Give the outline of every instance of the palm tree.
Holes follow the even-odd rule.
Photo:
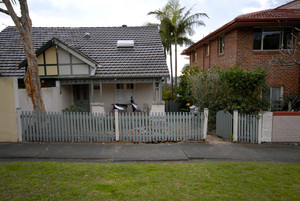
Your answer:
[[[174,31],[173,28],[172,24],[170,23],[169,16],[169,11],[167,8],[167,4],[162,10],[158,10],[154,11],[148,13],[148,15],[155,15],[158,20],[160,20],[160,35],[162,43],[163,44],[165,57],[169,51],[170,58],[170,62],[171,78],[171,83],[172,99],[174,99],[173,75],[172,58],[172,50],[173,38],[172,36]]]
[[[172,90],[173,95],[173,81],[172,58],[172,43],[175,47],[175,89],[177,86],[177,45],[183,46],[183,44],[187,45],[194,44],[187,36],[187,35],[191,36],[195,33],[193,28],[196,26],[205,26],[204,22],[199,18],[204,17],[208,17],[206,13],[202,13],[190,14],[193,7],[189,9],[185,12],[185,7],[180,8],[179,0],[169,0],[169,2],[164,6],[162,10],[158,10],[154,11],[148,13],[148,15],[155,15],[157,19],[159,19],[161,23],[160,26],[160,33],[165,49],[165,51],[169,51],[170,55],[171,80]]]
[[[192,9],[193,7],[189,9],[184,13],[185,9],[185,7],[180,8],[179,0],[169,0],[168,5],[167,3],[166,7],[169,13],[169,18],[173,28],[173,38],[175,49],[175,89],[177,86],[177,46],[178,44],[182,46],[184,44],[192,44],[192,40],[188,39],[186,35],[192,36],[195,32],[194,31],[194,27],[197,26],[205,26],[204,22],[199,18],[204,17],[208,17],[206,13],[199,13],[191,14]]]

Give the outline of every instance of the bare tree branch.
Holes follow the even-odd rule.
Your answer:
[[[14,10],[12,5],[10,1],[11,0],[3,0],[3,2],[5,5],[9,14],[14,22],[17,28],[21,34],[22,35],[26,34],[24,32],[24,31],[20,18],[21,17],[18,17]]]
[[[0,12],[5,13],[5,14],[10,15],[8,11],[1,8],[0,7]]]
[[[300,50],[299,46],[300,40],[300,29],[296,27],[295,26],[295,30],[297,34],[292,34],[292,38],[287,45],[287,49],[283,49],[282,47],[279,51],[281,53],[282,57],[272,57],[271,62],[270,60],[269,65],[274,66],[285,66],[300,65],[300,57],[299,59]]]

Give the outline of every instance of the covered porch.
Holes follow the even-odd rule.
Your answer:
[[[124,104],[128,105],[126,112],[132,112],[131,103],[130,101],[132,96],[135,103],[139,105],[141,111],[149,113],[150,112],[165,112],[165,105],[162,99],[162,84],[163,80],[160,78],[148,78],[146,79],[64,79],[60,80],[61,87],[69,86],[71,85],[73,89],[73,100],[75,105],[83,108],[87,111],[95,113],[108,113],[113,111],[113,104]]]

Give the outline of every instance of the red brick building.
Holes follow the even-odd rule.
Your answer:
[[[270,9],[252,13],[241,15],[208,35],[196,43],[184,50],[181,54],[190,56],[190,66],[198,66],[203,69],[208,69],[212,67],[216,67],[227,68],[231,66],[239,64],[244,69],[251,69],[259,66],[268,69],[267,81],[271,87],[270,94],[270,98],[274,101],[279,99],[283,94],[300,93],[300,69],[299,65],[270,65],[271,58],[282,57],[279,49],[288,49],[289,42],[297,32],[296,28],[300,29],[300,0],[296,0],[274,9]],[[300,55],[299,52],[293,57],[299,60]],[[296,44],[299,46],[299,40]]]

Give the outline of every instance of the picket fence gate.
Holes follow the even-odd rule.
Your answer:
[[[243,114],[239,114],[236,110],[236,115],[232,115],[227,111],[222,110],[217,112],[216,119],[216,135],[224,138],[229,140],[233,140],[238,142],[253,143],[258,143],[258,137],[259,117],[255,115]],[[236,138],[235,140],[234,129],[234,122],[237,122]]]
[[[220,111],[218,111],[216,115],[216,135],[221,137],[227,139],[231,140],[233,136],[233,116],[228,112],[226,112],[222,110]]]
[[[254,143],[258,143],[258,125],[259,119],[257,115],[252,115],[238,114],[238,129],[237,138],[238,142]]]
[[[118,125],[115,122],[115,115],[111,113],[109,114],[85,113],[72,113],[50,112],[43,113],[39,112],[26,111],[21,113],[22,137],[22,141],[35,142],[111,142],[116,141],[116,126],[118,126],[119,133],[119,141],[134,142],[158,142],[169,141],[192,140],[199,140],[203,139],[203,124],[204,118],[203,113],[199,114],[185,113],[156,113],[152,114],[142,113],[117,113],[118,117]]]

